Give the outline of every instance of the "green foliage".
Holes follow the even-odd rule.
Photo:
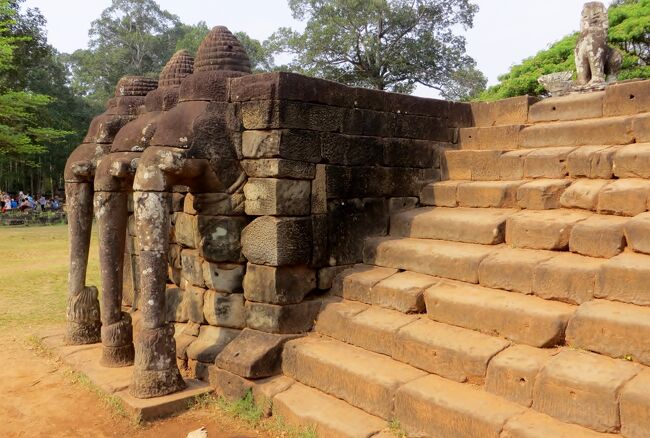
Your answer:
[[[464,37],[454,33],[457,29],[471,27],[478,7],[467,0],[288,0],[294,18],[306,21],[304,33],[281,27],[270,39],[268,45],[275,53],[288,52],[296,58],[285,68],[306,74],[334,80],[352,85],[410,93],[418,83],[435,89],[448,98],[464,98],[475,94],[485,87],[485,78],[476,68],[475,61],[466,54]]]
[[[74,129],[79,129],[73,118],[77,111],[66,112],[65,109],[74,106],[78,103],[65,87],[65,76],[63,66],[55,60],[55,51],[47,44],[42,28],[46,22],[37,10],[28,9],[23,13],[19,13],[21,0],[0,0],[0,184],[3,189],[10,189],[15,185],[34,191],[34,186],[25,185],[26,180],[41,186],[46,176],[40,166],[45,162],[51,170],[54,166],[52,153],[68,140]],[[80,121],[87,124],[89,119],[82,117]]]
[[[205,21],[201,21],[195,25],[191,25],[181,24],[181,36],[176,43],[176,51],[184,49],[194,55],[196,55],[199,46],[210,30]]]
[[[97,104],[102,104],[113,94],[115,85],[123,75],[137,75],[156,76],[174,52],[178,39],[182,36],[183,28],[178,17],[163,9],[153,0],[112,0],[111,5],[103,11],[99,18],[93,21],[89,33],[90,41],[88,49],[78,50],[65,58],[73,80],[72,85],[75,92],[88,97]]]
[[[609,10],[609,19],[610,25],[609,34],[610,42],[621,50],[623,57],[622,71],[619,75],[619,80],[642,78],[650,78],[650,67],[648,63],[650,56],[650,0],[620,0],[613,3]],[[574,49],[577,42],[578,33],[566,37],[511,68],[509,72],[499,77],[499,84],[491,87],[480,95],[479,100],[489,101],[522,95],[544,95],[545,90],[537,80],[540,76],[551,73],[563,71],[575,71]]]

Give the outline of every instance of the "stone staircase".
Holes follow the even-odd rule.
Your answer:
[[[615,99],[599,93],[550,99],[508,111],[487,108],[477,127],[460,129],[458,149],[444,151],[444,180],[430,183],[421,190],[420,207],[392,215],[389,236],[367,239],[364,249],[364,262],[338,276],[318,318],[313,333],[285,344],[282,372],[298,382],[274,398],[274,412],[298,424],[314,425],[321,437],[386,437],[389,423],[412,436],[463,438],[563,438],[621,436],[635,438],[650,437],[650,212],[650,142],[650,98],[634,94],[634,86],[614,89]]]

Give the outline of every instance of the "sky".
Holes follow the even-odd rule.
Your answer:
[[[465,32],[468,54],[476,60],[479,68],[488,78],[489,85],[497,84],[497,77],[508,71],[509,67],[547,47],[564,36],[578,29],[581,9],[586,0],[488,0],[473,0],[481,8],[474,20],[474,27]],[[182,22],[193,24],[203,20],[210,26],[225,25],[232,31],[244,31],[261,42],[281,26],[300,28],[301,24],[293,19],[286,0],[157,0],[161,7],[179,16]],[[26,7],[38,7],[46,18],[49,43],[62,52],[70,52],[87,46],[90,25],[111,2],[111,0],[25,0]],[[431,97],[436,96],[432,90],[420,86],[414,94]]]

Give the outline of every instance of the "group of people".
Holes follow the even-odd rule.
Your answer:
[[[43,195],[38,195],[34,197],[21,191],[15,196],[4,192],[0,192],[0,207],[2,214],[12,210],[18,210],[23,212],[28,211],[35,211],[39,212],[48,211],[58,211],[61,207],[61,201],[58,196],[48,198]]]

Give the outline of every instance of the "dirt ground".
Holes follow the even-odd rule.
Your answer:
[[[193,410],[172,418],[149,424],[137,425],[130,420],[116,414],[94,392],[77,384],[72,383],[68,369],[63,365],[32,350],[20,336],[4,333],[0,337],[0,382],[0,434],[4,437],[147,437],[155,438],[170,437],[185,437],[189,432],[204,426],[208,429],[209,438],[266,437],[272,436],[252,430],[223,414]]]
[[[174,437],[185,438],[189,432],[204,426],[208,429],[209,438],[264,437],[282,436],[282,434],[255,429],[219,409],[195,409],[175,417],[149,424],[136,424],[131,420],[120,415],[90,388],[74,382],[67,367],[38,351],[28,341],[30,337],[63,323],[65,303],[67,268],[67,231],[65,226],[32,228],[0,228],[0,437],[142,437],[161,438]],[[89,269],[89,284],[98,284],[96,237]]]

